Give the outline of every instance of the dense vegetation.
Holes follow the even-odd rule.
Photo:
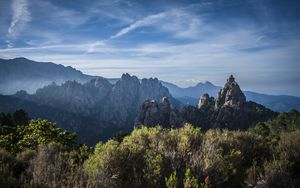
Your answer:
[[[297,110],[281,114],[276,118],[263,123],[258,123],[257,126],[247,131],[235,131],[212,129],[205,132],[188,124],[178,129],[165,129],[158,126],[151,128],[143,127],[136,129],[129,135],[118,134],[107,142],[97,144],[94,149],[76,144],[76,135],[57,128],[53,123],[43,120],[30,120],[24,111],[19,111],[12,115],[6,114],[0,114],[1,131],[0,136],[0,182],[0,187],[146,187],[183,187],[188,188],[199,187],[300,187],[300,114]]]

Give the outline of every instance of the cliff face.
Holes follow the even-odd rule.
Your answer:
[[[260,121],[264,121],[276,115],[277,114],[261,105],[251,102],[247,102],[245,96],[232,75],[227,80],[224,86],[220,91],[216,99],[206,94],[200,97],[197,107],[191,106],[186,106],[179,112],[175,113],[176,121],[174,121],[174,116],[173,109],[165,110],[164,114],[159,107],[164,103],[157,104],[154,100],[150,106],[146,101],[142,107],[136,122],[139,125],[154,126],[157,124],[167,127],[181,126],[186,122],[191,123],[196,126],[199,126],[203,129],[216,128],[241,129],[246,129],[254,125]],[[164,117],[169,117],[168,122],[162,117],[162,113]],[[147,113],[152,111],[156,113]],[[156,110],[153,110],[154,106]],[[172,113],[172,119],[170,117]]]
[[[112,112],[118,112],[119,118],[123,121],[127,121],[127,117],[133,118],[135,117],[141,104],[146,100],[160,100],[162,97],[167,96],[171,98],[168,89],[163,86],[162,85],[157,78],[143,79],[140,82],[137,77],[127,74],[123,74],[120,80],[116,83],[112,89],[110,100],[110,104],[106,106],[111,109]]]
[[[213,107],[215,102],[213,97],[211,97],[206,93],[203,95],[202,95],[199,101],[197,106],[199,110],[200,109],[208,109]]]
[[[65,112],[74,114],[76,116],[82,116],[89,119],[89,124],[92,124],[100,130],[104,132],[98,134],[105,134],[105,128],[110,129],[128,131],[133,128],[134,120],[138,113],[139,108],[143,101],[148,100],[159,100],[165,96],[167,96],[172,102],[176,103],[176,100],[169,94],[168,89],[163,86],[157,78],[143,79],[140,81],[137,77],[127,74],[123,74],[120,80],[118,80],[113,86],[107,79],[100,77],[93,79],[86,83],[82,84],[76,81],[68,81],[60,85],[53,83],[52,84],[37,90],[35,94],[30,95],[23,91],[12,96],[24,100],[26,100],[47,108],[51,107]],[[165,112],[161,115],[164,117],[170,107],[169,101],[165,101],[161,108]],[[63,115],[60,117],[58,116],[53,120],[59,123],[64,118]],[[71,126],[71,131],[77,130],[79,129],[77,127],[72,130],[72,126],[66,125],[61,125],[70,128]],[[40,115],[38,111],[33,113],[35,113],[35,117]],[[44,118],[44,114],[41,114],[40,118]],[[111,137],[110,132],[106,137]],[[165,120],[165,125],[169,121]],[[79,126],[86,126],[83,124]]]
[[[158,103],[154,100],[147,100],[143,103],[141,107],[138,115],[135,121],[135,127],[138,127],[144,125],[151,127],[158,125],[169,128],[180,127],[183,122],[180,118],[180,115],[176,108],[172,109],[170,103],[168,99],[168,97],[163,97],[161,102],[159,103]]]

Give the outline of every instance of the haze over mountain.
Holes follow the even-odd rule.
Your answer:
[[[197,84],[197,85],[185,88],[182,88],[170,83],[162,81],[162,84],[169,89],[170,93],[176,98],[185,104],[196,105],[200,96],[206,93],[213,97],[216,97],[221,87],[213,85],[213,84],[207,81],[207,82]],[[295,109],[300,110],[300,97],[284,95],[271,95],[258,93],[250,91],[243,91],[248,101],[253,101],[263,105],[275,111],[283,112],[288,110]]]
[[[65,68],[65,66],[47,62],[40,63],[21,57],[22,58],[7,59],[0,59],[0,94],[13,94],[20,90],[25,90],[29,93],[34,93],[37,89],[50,84],[54,82],[57,84],[61,84],[66,81],[71,80],[75,80],[82,83],[90,80],[95,76],[86,75],[79,71],[69,66]]]
[[[163,86],[157,78],[143,79],[140,81],[137,77],[127,74],[123,74],[121,78],[113,85],[106,79],[101,77],[97,77],[83,84],[76,81],[67,81],[60,85],[54,83],[39,89],[33,94],[29,94],[25,91],[20,91],[13,95],[7,96],[0,95],[1,104],[0,109],[1,112],[12,112],[20,108],[29,112],[32,117],[37,118],[46,118],[58,123],[59,126],[71,131],[77,132],[79,136],[79,141],[83,143],[95,144],[97,141],[110,138],[115,132],[120,131],[128,132],[133,129],[134,120],[141,104],[148,99],[159,100],[164,96],[168,97],[174,106],[178,106],[181,104],[170,95],[168,89]]]
[[[300,0],[0,0],[0,188],[64,188],[68,187],[97,188],[270,188],[300,188]]]
[[[298,0],[287,0],[283,1],[275,0],[170,0],[159,1],[131,0],[112,0],[90,1],[77,0],[74,4],[69,2],[53,0],[18,0],[8,1],[2,0],[0,7],[0,58],[6,58],[25,57],[39,61],[48,61],[74,67],[88,74],[106,77],[118,78],[122,73],[127,72],[140,78],[156,77],[184,87],[194,85],[201,81],[209,81],[219,86],[223,84],[223,80],[231,74],[235,75],[244,89],[261,93],[300,96],[299,75],[300,23],[298,19],[300,4]]]
[[[30,93],[34,93],[37,89],[48,85],[54,82],[59,85],[69,80],[72,81],[76,81],[80,83],[84,83],[96,77],[95,76],[87,75],[71,67],[67,67],[51,63],[37,62],[23,58],[9,59],[11,60],[0,59],[0,94],[13,94],[20,90],[24,90]],[[222,88],[212,84],[211,82],[200,83],[194,86],[186,88],[182,88],[169,82],[161,81],[162,85],[167,88],[172,96],[176,98],[184,104],[196,105],[200,96],[207,92],[211,96],[216,97],[218,92]],[[287,111],[293,109],[300,109],[300,97],[296,97],[284,95],[279,96],[262,94],[248,91],[244,91],[248,101],[249,100],[254,101],[267,107],[275,111]],[[114,79],[107,79],[111,84],[115,84],[120,78],[116,78]],[[150,92],[156,92],[155,90]]]

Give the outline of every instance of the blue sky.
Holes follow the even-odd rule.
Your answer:
[[[229,74],[234,74],[243,90],[250,90],[264,93],[277,94],[286,94],[300,96],[300,1],[282,0],[177,0],[102,0],[96,1],[74,0],[0,0],[0,58],[24,57],[38,61],[49,61],[75,67],[85,73],[107,77],[118,77],[125,72],[141,77],[157,77],[162,80],[169,81],[184,87],[194,85],[199,82],[208,80],[217,85],[222,85]]]

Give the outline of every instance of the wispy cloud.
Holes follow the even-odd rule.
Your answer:
[[[26,25],[27,23],[31,21],[31,16],[30,12],[28,8],[29,5],[27,0],[13,0],[11,5],[12,11],[13,14],[11,23],[7,33],[7,38],[6,43],[7,41],[7,47],[12,47],[12,42],[18,35]]]
[[[199,31],[199,27],[201,22],[198,16],[196,16],[183,9],[172,9],[172,10],[159,13],[150,15],[137,20],[128,26],[122,29],[118,32],[110,37],[112,39],[118,38],[140,28],[149,26],[162,31],[169,32],[173,33],[173,36],[183,38],[193,38],[197,35]]]
[[[184,1],[157,1],[150,3],[143,1],[105,0],[88,2],[80,0],[70,4],[63,1],[42,0],[19,0],[1,1],[6,3],[0,8],[0,58],[11,58],[22,56],[39,61],[49,61],[73,66],[87,73],[110,77],[119,77],[121,73],[126,72],[142,77],[156,76],[162,79],[179,83],[186,86],[199,81],[209,80],[222,86],[224,78],[231,72],[241,77],[241,84],[247,89],[258,88],[261,82],[261,91],[270,91],[271,87],[270,83],[288,83],[292,80],[300,80],[299,73],[299,55],[300,44],[298,12],[295,5],[288,9],[280,3],[268,1],[246,0],[218,1],[209,0],[201,1],[191,4]],[[295,90],[300,91],[298,82],[293,82]],[[274,91],[284,87],[273,86]],[[30,27],[25,26],[30,22]]]
[[[138,28],[147,26],[152,25],[162,19],[166,17],[166,13],[158,13],[160,14],[156,14],[148,16],[136,21],[128,26],[124,28],[114,35],[110,37],[112,38],[112,39],[120,37]]]

